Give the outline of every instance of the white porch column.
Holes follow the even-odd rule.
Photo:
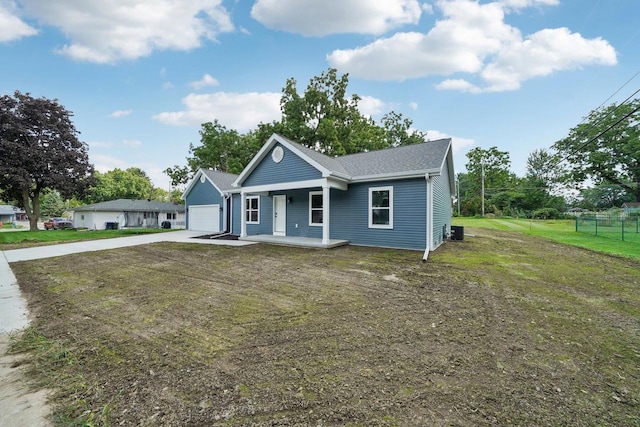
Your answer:
[[[247,236],[246,227],[246,194],[245,192],[241,192],[241,233],[240,237],[245,237]]]
[[[322,242],[323,245],[328,245],[330,238],[330,188],[328,182],[325,182],[322,187],[323,195],[323,211]]]

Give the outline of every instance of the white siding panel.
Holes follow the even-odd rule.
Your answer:
[[[101,212],[79,211],[73,213],[73,226],[76,228],[83,228],[99,230],[104,230],[106,227],[106,222],[117,222],[121,228],[123,225],[124,216],[122,212]]]

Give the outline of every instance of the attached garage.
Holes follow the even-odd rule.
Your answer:
[[[237,175],[206,169],[199,169],[187,187],[182,196],[186,203],[187,215],[187,226],[189,230],[211,233],[230,232],[233,228],[231,217],[231,195],[235,190],[232,184],[237,179]]]
[[[220,232],[220,205],[216,204],[211,205],[192,205],[188,207],[188,226],[189,230],[198,231],[204,231],[214,233]]]

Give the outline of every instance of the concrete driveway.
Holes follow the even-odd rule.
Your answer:
[[[61,244],[5,251],[0,251],[0,426],[51,426],[47,418],[49,410],[46,404],[46,390],[34,391],[29,389],[16,362],[19,356],[7,355],[10,334],[25,328],[29,325],[29,316],[26,301],[21,294],[16,278],[9,265],[13,262],[33,260],[84,252],[105,250],[161,242],[185,242],[197,244],[206,244],[242,246],[255,243],[245,241],[202,239],[194,238],[204,233],[184,230],[178,231]]]

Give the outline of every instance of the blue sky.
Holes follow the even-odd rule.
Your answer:
[[[524,176],[527,156],[536,148],[548,148],[640,71],[640,0],[437,0],[323,0],[0,0],[0,94],[12,94],[15,90],[56,99],[72,112],[82,140],[88,143],[90,160],[99,171],[136,166],[146,171],[156,186],[169,189],[169,178],[161,172],[169,166],[186,164],[189,144],[199,145],[200,123],[217,119],[225,126],[243,133],[262,122],[280,119],[279,99],[287,78],[295,78],[302,93],[311,78],[332,67],[349,74],[349,91],[362,97],[361,111],[377,119],[392,109],[413,120],[414,128],[427,132],[430,139],[453,137],[456,171],[464,171],[468,149],[496,147],[510,153],[514,173]],[[637,77],[606,103],[621,102],[639,87]]]

